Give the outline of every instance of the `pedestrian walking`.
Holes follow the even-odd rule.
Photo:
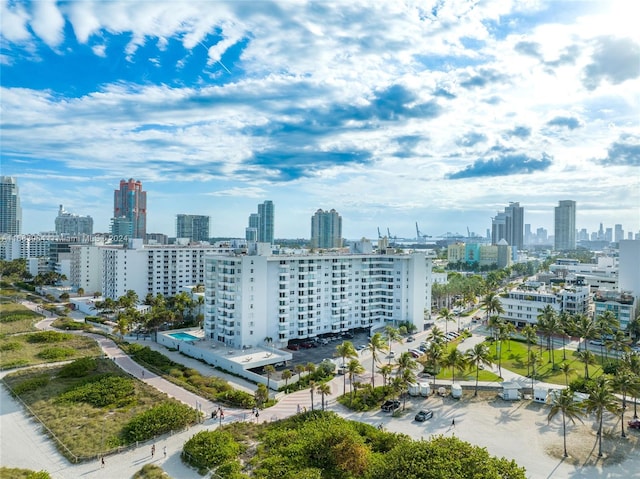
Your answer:
[[[163,448],[163,452],[165,459],[167,456],[167,451],[166,444]]]
[[[155,452],[155,445],[156,444],[152,445],[151,450],[151,456],[153,459]]]
[[[454,419],[453,417],[451,426],[455,428],[455,417]]]
[[[145,375],[144,370],[145,369],[141,370],[141,375],[143,379]]]
[[[301,411],[301,407],[299,403],[297,406],[297,413],[299,414]]]
[[[101,468],[104,468],[105,466],[105,461],[103,456],[101,459]]]

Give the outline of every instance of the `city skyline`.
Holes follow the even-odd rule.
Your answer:
[[[132,177],[142,182],[148,195],[146,231],[172,233],[177,213],[211,216],[212,236],[244,237],[248,215],[267,198],[276,206],[274,237],[308,237],[308,219],[321,205],[332,204],[342,215],[344,238],[376,237],[376,227],[400,237],[414,237],[416,221],[424,234],[465,233],[467,227],[483,237],[494,215],[512,201],[524,207],[524,223],[554,231],[554,207],[562,200],[576,201],[576,228],[594,231],[600,225],[622,224],[626,233],[640,231],[640,130],[638,123],[640,36],[634,21],[639,7],[622,2],[484,2],[441,2],[419,6],[367,2],[347,8],[333,3],[259,3],[261,8],[249,9],[236,2],[70,2],[20,2],[2,3],[2,106],[4,121],[1,130],[3,175],[18,178],[23,212],[23,234],[51,230],[59,203],[74,213],[94,217],[94,231],[108,231],[113,191],[120,179]]]

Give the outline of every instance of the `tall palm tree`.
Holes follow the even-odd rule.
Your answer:
[[[527,358],[530,358],[531,346],[533,344],[535,344],[537,337],[536,326],[532,324],[528,324],[523,328],[522,333],[527,344]],[[530,373],[529,361],[527,362],[527,377]]]
[[[589,380],[589,371],[588,366],[596,363],[595,355],[591,351],[583,350],[577,353],[578,358],[584,365],[584,378]]]
[[[624,426],[624,416],[627,405],[627,395],[636,391],[638,386],[638,378],[634,376],[631,372],[623,368],[621,368],[612,379],[611,385],[613,389],[622,395],[622,405],[620,409],[621,417],[621,437],[626,437]]]
[[[335,350],[335,354],[342,359],[341,365],[346,365],[347,358],[352,359],[358,357],[358,354],[352,342],[350,341],[345,341],[337,346]],[[346,394],[346,374],[343,377],[343,395]]]
[[[351,359],[347,365],[347,369],[346,373],[347,373],[349,377],[350,387],[350,404],[352,403],[353,397],[353,387],[355,376],[361,374],[366,371],[357,359]]]
[[[538,330],[543,334],[546,339],[549,356],[549,362],[553,362],[552,345],[552,339],[559,329],[559,324],[556,310],[548,303],[537,317]]]
[[[269,390],[270,384],[270,380],[271,376],[277,371],[273,365],[267,365],[265,366],[264,367],[264,372],[266,373],[267,377],[267,390]]]
[[[322,395],[321,396],[321,406],[323,412],[325,409],[325,396],[331,394],[331,389],[329,384],[327,383],[323,383],[317,386],[317,392]]]
[[[504,332],[506,336],[506,338],[508,342],[508,351],[511,351],[511,340],[517,331],[515,326],[514,323],[510,322],[506,322],[504,326]]]
[[[601,364],[604,364],[609,348],[606,340],[613,335],[615,331],[618,331],[620,326],[619,322],[615,314],[611,311],[608,310],[597,316],[595,320],[595,325],[598,336],[602,341],[600,345],[601,360]]]
[[[443,344],[445,343],[445,333],[437,326],[433,326],[430,331],[426,339],[432,343]]]
[[[486,311],[486,318],[487,323],[491,315],[496,314],[498,315],[503,313],[504,311],[500,297],[494,292],[488,292],[481,301],[480,304]]]
[[[314,411],[314,393],[316,385],[316,383],[314,380],[310,380],[309,383],[310,388],[311,404],[311,411]]]
[[[378,368],[378,372],[382,375],[383,379],[383,386],[387,386],[388,382],[388,379],[392,373],[394,369],[394,366],[390,364],[385,364]]]
[[[435,390],[435,385],[436,377],[439,372],[444,356],[445,350],[443,344],[436,342],[431,342],[429,345],[425,354],[420,357],[419,361],[424,367],[426,369],[428,368],[433,375],[433,386]]]
[[[379,333],[374,333],[366,347],[365,350],[370,351],[372,356],[372,387],[375,388],[375,368],[377,363],[379,359],[379,354],[387,350],[387,347],[381,334]]]
[[[397,371],[397,376],[402,376],[405,371],[414,371],[418,366],[418,364],[413,357],[409,352],[403,352],[397,359],[394,366]]]
[[[498,337],[499,331],[502,325],[504,324],[501,318],[497,315],[492,315],[489,319],[487,324],[491,332],[491,336],[493,341],[497,343]],[[496,345],[496,355],[497,353],[497,344]]]
[[[449,309],[445,307],[446,308],[442,308],[439,312],[439,316],[445,321],[445,336],[448,332],[448,322],[451,321],[455,321],[455,317],[453,313]]]
[[[413,369],[403,369],[401,374],[399,374],[396,378],[398,381],[398,387],[402,397],[403,397],[403,410],[407,409],[406,408],[406,400],[409,384],[415,383],[416,379],[416,376]]]
[[[501,369],[502,357],[502,342],[508,337],[507,334],[506,323],[501,323],[498,329],[497,337],[498,341],[497,342],[496,353],[498,357],[499,375],[502,379]]]
[[[547,418],[549,423],[558,413],[562,413],[563,440],[564,446],[564,458],[568,457],[566,442],[566,420],[568,419],[575,424],[575,419],[578,419],[582,422],[581,416],[583,415],[582,404],[579,402],[575,401],[573,392],[568,388],[561,391],[561,393],[556,395],[554,398]]]
[[[475,366],[476,370],[476,380],[474,396],[477,396],[478,392],[479,372],[481,366],[491,366],[492,362],[490,352],[486,345],[482,343],[478,343],[472,348],[466,351],[466,357],[468,364]]]
[[[301,364],[298,364],[294,366],[294,371],[298,376],[298,389],[299,389],[301,382],[301,375],[305,370],[305,366]]]
[[[384,335],[387,342],[388,350],[391,351],[392,349],[392,341],[401,341],[402,337],[398,329],[387,324],[384,328]]]
[[[529,351],[528,360],[527,362],[531,372],[531,380],[532,392],[534,388],[534,382],[536,375],[537,367],[541,364],[542,360],[539,354],[534,351]]]
[[[568,388],[569,383],[568,382],[568,378],[571,373],[575,372],[575,369],[572,368],[570,364],[565,362],[566,363],[562,363],[560,367],[560,371],[565,375],[565,384]]]
[[[571,315],[565,311],[561,311],[558,317],[559,326],[562,337],[563,345],[563,361],[566,361],[566,337],[571,333],[573,326],[573,321]]]
[[[282,371],[281,376],[285,381],[285,391],[288,392],[288,381],[292,378],[293,374],[291,370],[287,369],[286,369]]]
[[[452,371],[452,383],[455,383],[455,375],[456,371],[463,372],[466,368],[467,364],[465,356],[456,348],[450,350],[448,354],[444,357],[443,362],[443,367],[450,367]]]
[[[598,457],[602,457],[602,432],[604,411],[608,411],[617,415],[618,407],[617,398],[614,396],[610,381],[605,376],[599,376],[588,390],[589,396],[585,401],[586,409],[588,413],[595,413],[598,424]]]
[[[584,340],[584,349],[588,351],[588,340],[593,339],[597,336],[597,331],[596,327],[594,323],[590,318],[583,314],[578,314],[580,315],[576,315],[574,323],[574,332],[579,338]]]
[[[637,399],[640,395],[640,355],[633,353],[626,353],[622,355],[620,363],[622,367],[630,372],[636,379],[637,389],[635,388],[630,392],[634,398],[634,419],[638,419],[637,408]]]
[[[624,331],[618,330],[613,331],[609,338],[604,341],[607,350],[613,350],[619,352],[626,352],[630,350],[627,338]]]

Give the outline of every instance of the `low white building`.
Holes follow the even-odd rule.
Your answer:
[[[620,324],[620,329],[625,330],[631,320],[635,318],[638,300],[631,292],[624,292],[599,290],[593,295],[594,309],[594,317],[596,318],[607,311],[612,312],[618,320]]]
[[[517,326],[523,326],[537,323],[538,317],[548,304],[558,313],[565,311],[570,314],[584,314],[589,311],[590,293],[588,286],[573,286],[564,288],[550,287],[540,283],[529,282],[509,291],[506,295],[500,295],[499,298],[504,311],[500,316],[503,320],[512,322]]]
[[[235,348],[251,347],[263,344],[264,338],[272,338],[275,345],[284,346],[291,340],[311,338],[330,333],[338,333],[359,328],[375,328],[385,325],[408,321],[422,331],[425,323],[425,312],[430,313],[431,258],[424,252],[397,254],[343,254],[331,252],[322,254],[290,255],[272,255],[268,250],[259,246],[255,253],[223,256],[213,255],[206,258],[205,337]]]

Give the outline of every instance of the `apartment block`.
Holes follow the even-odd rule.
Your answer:
[[[276,345],[283,348],[290,341],[361,328],[372,329],[405,321],[412,322],[421,332],[430,311],[430,292],[432,259],[424,253],[398,254],[340,254],[272,255],[267,252],[250,255],[209,256],[206,260],[206,282],[205,337],[233,348],[252,347],[263,343],[264,337],[271,337]]]

